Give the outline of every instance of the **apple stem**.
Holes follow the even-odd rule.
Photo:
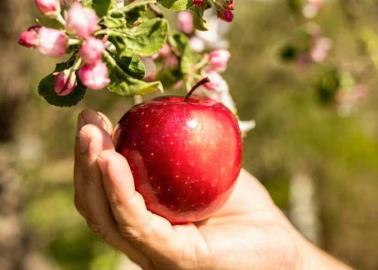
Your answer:
[[[195,91],[201,86],[211,81],[208,79],[210,78],[206,77],[204,78],[195,84],[186,96],[184,100],[184,101],[188,101],[188,100]]]

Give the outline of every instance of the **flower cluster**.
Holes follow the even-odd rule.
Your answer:
[[[43,79],[39,86],[39,93],[51,104],[59,106],[73,106],[82,99],[87,89],[97,90],[106,88],[111,92],[124,96],[142,95],[166,88],[178,89],[183,87],[189,90],[199,81],[206,77],[210,80],[195,93],[199,95],[204,95],[224,104],[235,113],[237,111],[227,83],[221,75],[227,68],[231,55],[227,48],[228,43],[224,36],[233,18],[234,0],[140,0],[110,1],[107,6],[91,0],[80,1],[74,0],[35,0],[36,7],[45,16],[59,23],[60,28],[51,28],[40,25],[31,26],[19,36],[19,44],[28,48],[34,48],[46,56],[61,57],[67,54],[71,54],[67,61],[56,65],[55,71]],[[159,4],[177,12],[177,28],[179,32],[169,31],[168,22],[159,10]],[[253,127],[254,122],[240,122],[242,130],[247,131]]]
[[[230,92],[229,86],[228,84],[221,74],[226,71],[231,55],[230,51],[227,48],[229,43],[223,38],[229,29],[229,25],[218,20],[217,20],[212,12],[206,13],[205,17],[208,23],[208,31],[194,31],[192,14],[184,10],[177,15],[177,26],[180,31],[186,34],[190,37],[190,45],[193,50],[200,53],[206,53],[205,63],[200,72],[201,76],[209,79],[208,83],[204,84],[197,93],[207,96],[217,101],[222,103],[231,110],[236,113],[236,107]],[[239,121],[240,128],[244,134],[256,126],[254,121]],[[229,4],[235,2],[231,1],[228,1]]]
[[[74,2],[67,10],[64,18],[62,15],[62,9],[69,4],[67,1],[49,0],[35,0],[36,7],[43,15],[56,20],[61,23],[63,29],[55,29],[37,25],[32,26],[20,35],[19,44],[29,48],[37,48],[42,54],[53,57],[62,57],[69,51],[71,45],[77,45],[81,46],[76,62],[73,66],[65,70],[54,73],[55,77],[54,89],[57,95],[64,96],[71,94],[73,90],[77,87],[77,75],[83,85],[94,90],[102,89],[107,86],[110,82],[108,75],[108,69],[106,65],[102,60],[102,56],[106,48],[105,41],[96,38],[94,34],[99,28],[98,23],[99,19],[94,10],[84,7],[79,2]]]
[[[290,0],[289,3],[293,11],[293,15],[300,17],[302,24],[301,28],[292,35],[283,47],[281,51],[281,56],[284,61],[293,63],[302,70],[306,69],[311,72],[313,67],[317,67],[313,73],[314,88],[319,98],[320,102],[327,105],[331,105],[340,115],[345,116],[351,113],[353,109],[369,92],[365,84],[363,83],[364,71],[353,74],[357,71],[351,72],[335,64],[329,56],[333,45],[332,40],[324,35],[321,26],[314,22],[313,20],[326,5],[326,0],[308,0],[300,1]]]
[[[227,22],[232,22],[232,21],[234,17],[233,11],[235,7],[235,1],[233,0],[211,0],[211,1],[216,8],[218,17],[223,20]],[[206,1],[204,0],[192,0],[194,6],[201,7],[205,5],[206,5]]]

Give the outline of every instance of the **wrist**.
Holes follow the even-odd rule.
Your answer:
[[[300,239],[299,240],[298,249],[300,254],[297,270],[315,270],[319,269],[326,270],[351,270],[353,269],[337,260],[320,249],[303,237],[299,235]]]

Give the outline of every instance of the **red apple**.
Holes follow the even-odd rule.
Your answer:
[[[222,104],[207,98],[161,97],[136,106],[126,113],[120,121],[116,134],[116,149],[127,159],[133,174],[136,189],[144,198],[148,209],[153,212],[168,219],[172,224],[179,224],[204,220],[223,205],[231,193],[241,168],[242,150],[242,141],[238,123],[233,114]]]

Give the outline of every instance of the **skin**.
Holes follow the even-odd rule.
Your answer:
[[[236,187],[227,203],[205,222],[183,225],[172,225],[165,219],[148,211],[141,195],[135,191],[133,178],[127,160],[115,151],[112,139],[113,128],[111,122],[102,114],[87,110],[79,115],[76,140],[74,178],[75,190],[75,205],[88,224],[89,228],[115,249],[119,250],[144,269],[149,270],[191,270],[209,270],[254,269],[274,270],[285,269],[334,269],[351,269],[323,252],[304,239],[293,227],[279,209],[275,206],[266,190],[254,177],[243,169],[240,175]]]

